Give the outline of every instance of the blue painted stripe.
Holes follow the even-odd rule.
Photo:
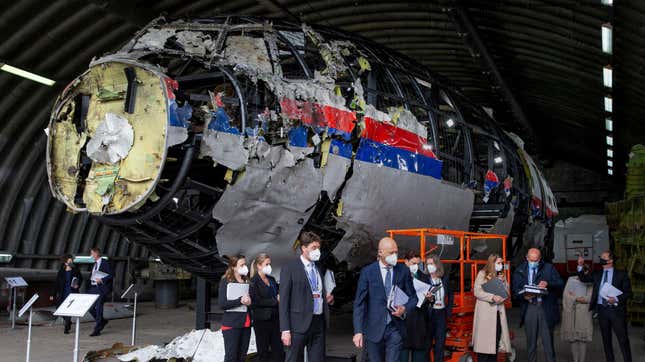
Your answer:
[[[356,155],[356,159],[361,161],[379,164],[392,168],[420,174],[436,178],[441,180],[442,166],[442,161],[416,153],[394,147],[381,144],[362,137]]]
[[[336,139],[332,139],[329,152],[332,154],[351,159],[353,151],[351,143],[344,142],[341,140]]]

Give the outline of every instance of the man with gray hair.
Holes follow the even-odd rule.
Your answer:
[[[556,361],[553,337],[553,329],[559,321],[560,316],[558,304],[558,294],[564,286],[564,282],[553,265],[542,260],[540,250],[536,248],[530,248],[527,253],[525,262],[518,266],[513,275],[512,282],[514,295],[522,300],[521,309],[521,319],[520,326],[525,325],[527,340],[528,362],[537,362],[537,338],[541,339],[544,350],[546,361],[551,362]],[[520,293],[526,285],[533,285],[547,290],[548,294],[544,295],[540,294]]]

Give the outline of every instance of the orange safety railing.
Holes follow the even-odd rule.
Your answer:
[[[453,307],[453,312],[457,313],[473,311],[475,302],[472,291],[474,287],[474,283],[478,270],[478,266],[482,266],[486,264],[487,260],[479,260],[471,259],[471,241],[485,239],[500,239],[502,244],[502,251],[500,256],[504,260],[506,279],[510,285],[510,270],[506,259],[507,239],[507,235],[478,233],[454,230],[449,230],[433,228],[417,228],[413,229],[392,229],[387,231],[390,237],[396,239],[396,235],[418,237],[420,244],[420,255],[424,261],[427,254],[438,247],[436,246],[428,251],[427,245],[427,237],[430,236],[448,235],[459,240],[459,259],[442,259],[441,263],[458,265],[459,269],[459,293],[455,292],[455,303]],[[469,266],[471,273],[470,288],[470,292],[466,292],[464,276],[464,270]],[[510,306],[510,300],[507,300],[507,307]]]

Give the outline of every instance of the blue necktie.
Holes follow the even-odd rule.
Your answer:
[[[386,295],[386,299],[390,299],[389,298],[392,288],[392,276],[391,267],[386,267],[385,287]],[[386,325],[390,323],[391,322],[391,318],[389,310],[386,309]]]
[[[600,285],[600,289],[604,285],[607,279],[608,275],[608,270],[604,270],[602,281]],[[606,299],[601,297],[602,299],[602,305],[605,306],[608,304]]]
[[[314,264],[312,263],[310,264],[309,265],[309,270],[308,275],[312,292],[312,293],[316,293],[318,290],[317,281],[318,283],[316,272],[315,274],[314,268]],[[320,297],[318,298],[314,298],[314,313],[316,312],[318,303],[322,301]]]

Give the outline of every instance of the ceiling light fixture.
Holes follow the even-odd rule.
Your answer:
[[[0,70],[22,77],[48,86],[53,86],[55,83],[55,81],[33,73],[27,71],[7,64],[0,62]]]
[[[606,137],[606,142],[608,146],[613,146],[613,137],[609,135],[607,136]]]
[[[603,82],[604,86],[608,88],[612,88],[613,85],[612,68],[610,65],[606,65],[603,69]]]
[[[601,25],[602,43],[602,50],[603,52],[608,54],[612,54],[613,51],[612,46],[612,25],[609,23],[605,23]]]
[[[612,97],[608,95],[604,97],[604,108],[606,112],[610,112],[610,114],[613,110],[613,104]]]
[[[605,121],[605,127],[607,131],[612,132],[613,130],[613,122],[611,118],[606,118]]]

